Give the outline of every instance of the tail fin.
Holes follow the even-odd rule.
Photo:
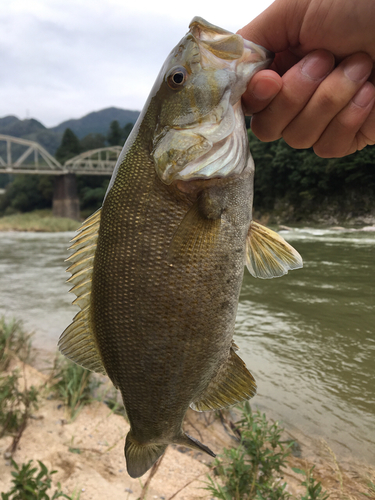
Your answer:
[[[213,452],[206,446],[196,439],[192,437],[185,433],[181,435],[173,441],[175,444],[179,444],[193,449],[201,452],[203,451],[213,457],[216,457],[216,454]]]
[[[125,455],[128,474],[133,478],[137,478],[146,473],[164,452],[167,447],[167,444],[158,444],[154,443],[140,444],[131,436],[131,430],[127,435],[125,445]]]

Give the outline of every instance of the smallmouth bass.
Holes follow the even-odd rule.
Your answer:
[[[189,32],[170,53],[159,74],[146,104],[118,159],[102,208],[84,222],[70,247],[75,251],[69,258],[72,288],[81,309],[59,339],[59,348],[64,355],[88,369],[106,374],[121,392],[131,428],[126,438],[125,453],[128,473],[134,478],[143,475],[172,443],[184,445],[215,456],[209,448],[183,432],[182,423],[189,406],[197,411],[216,410],[250,398],[256,393],[255,381],[236,351],[233,337],[238,300],[245,264],[255,277],[270,278],[302,266],[301,256],[276,233],[252,221],[252,208],[254,167],[250,152],[240,99],[252,75],[270,63],[271,55],[264,49],[196,16],[191,23]]]

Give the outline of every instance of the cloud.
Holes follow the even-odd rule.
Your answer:
[[[111,106],[141,110],[156,76],[166,56],[187,31],[189,22],[194,15],[205,17],[211,22],[234,31],[243,24],[243,15],[231,13],[217,9],[217,2],[192,0],[184,4],[184,8],[169,0],[159,2],[111,0],[105,2],[81,0],[38,0],[31,2],[13,0],[8,9],[0,15],[0,93],[2,97],[0,105],[0,117],[11,113],[23,118],[27,115],[38,119],[47,126],[53,126],[66,119],[79,117],[91,111]],[[241,0],[238,4],[239,9],[249,3]]]

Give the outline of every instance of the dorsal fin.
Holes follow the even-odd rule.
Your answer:
[[[72,275],[67,281],[74,284],[70,291],[75,294],[77,298],[72,303],[80,306],[81,310],[74,318],[72,323],[67,327],[60,337],[58,344],[59,350],[68,358],[87,369],[101,373],[106,374],[96,343],[90,324],[90,312],[91,282],[93,265],[93,261],[97,245],[98,231],[100,222],[101,208],[85,221],[79,229],[77,234],[73,239],[70,248],[76,251],[66,260],[71,264],[66,271],[72,272]]]
[[[246,240],[246,265],[249,271],[253,276],[266,279],[283,276],[290,270],[298,269],[303,267],[303,262],[299,253],[277,233],[266,227],[252,220]]]

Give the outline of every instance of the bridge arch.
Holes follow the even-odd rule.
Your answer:
[[[0,173],[15,174],[26,174],[55,175],[53,202],[53,215],[63,217],[68,217],[79,220],[80,216],[76,182],[76,175],[112,175],[118,157],[122,149],[120,146],[112,146],[86,151],[66,161],[63,165],[57,160],[40,145],[36,142],[11,136],[0,134]]]
[[[37,174],[60,175],[66,173],[63,166],[37,142],[6,135],[0,134],[0,173],[5,173],[16,174],[20,173],[27,174]]]

